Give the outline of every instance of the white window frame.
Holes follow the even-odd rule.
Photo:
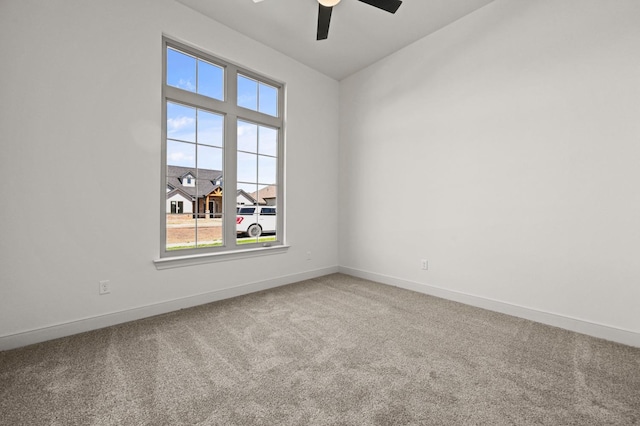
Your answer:
[[[170,38],[162,36],[162,118],[161,201],[160,258],[154,261],[159,269],[226,259],[283,252],[288,247],[284,243],[284,144],[285,84],[272,79]],[[173,250],[167,250],[166,241],[167,232],[166,223],[167,153],[167,102],[173,102],[191,107],[204,109],[224,116],[223,172],[224,176],[223,199],[223,246],[213,247]],[[276,240],[265,243],[252,243],[238,245],[235,225],[237,200],[237,120],[248,121],[258,125],[266,126],[278,129],[277,176],[277,191],[276,206],[278,214],[277,221]],[[170,47],[222,67],[224,71],[224,100],[219,100],[167,85],[167,49]],[[278,110],[277,117],[241,107],[237,105],[237,74],[249,77],[276,88],[278,92],[277,106]]]

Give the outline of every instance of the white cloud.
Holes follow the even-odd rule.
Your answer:
[[[238,131],[238,137],[247,136],[251,136],[255,138],[257,133],[257,125],[250,123],[239,121],[238,124],[237,133]]]
[[[192,117],[181,116],[183,117],[168,118],[167,123],[167,132],[175,132],[180,130],[188,126],[193,127],[196,120]]]
[[[195,86],[190,80],[180,79],[178,82],[177,87],[183,89],[193,92],[195,92],[196,88]]]
[[[189,155],[179,151],[175,151],[167,154],[169,164],[173,164],[177,165],[184,164],[191,164],[195,162],[195,158],[193,155]]]

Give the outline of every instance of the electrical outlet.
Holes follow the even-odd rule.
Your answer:
[[[311,260],[311,251],[307,251],[306,255],[306,259],[309,260]]]
[[[424,270],[428,270],[428,261],[426,259],[422,259],[421,262],[421,269]]]
[[[108,280],[101,280],[103,281],[99,281],[99,293],[100,295],[109,294],[111,291],[110,281]]]

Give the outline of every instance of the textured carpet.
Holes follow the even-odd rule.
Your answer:
[[[237,298],[0,353],[0,425],[143,425],[508,425],[640,425],[640,350],[528,321],[343,275],[336,274]]]

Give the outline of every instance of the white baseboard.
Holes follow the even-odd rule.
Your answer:
[[[339,268],[335,266],[308,271],[264,280],[177,299],[97,316],[89,317],[8,335],[0,336],[0,351],[12,349],[32,344],[67,336],[149,317],[174,311],[217,301],[289,284],[338,272]]]
[[[0,336],[0,351],[8,350],[32,344],[80,333],[200,305],[310,279],[338,272],[401,288],[418,292],[530,320],[576,332],[640,348],[640,334],[635,332],[512,304],[390,276],[342,266],[336,266],[278,277],[182,298],[107,314],[90,317],[8,335]]]
[[[537,310],[500,301],[460,292],[453,291],[438,287],[381,274],[366,271],[348,267],[340,266],[339,272],[361,278],[438,297],[497,312],[553,326],[591,336],[635,347],[640,347],[640,333],[608,326],[570,317]]]

